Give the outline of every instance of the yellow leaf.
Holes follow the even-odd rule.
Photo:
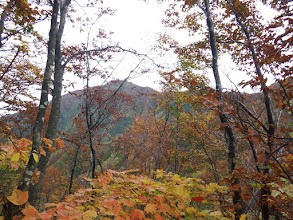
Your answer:
[[[163,171],[162,169],[158,169],[156,172],[156,178],[160,178],[164,176]]]
[[[88,211],[84,212],[83,217],[86,219],[94,219],[98,216],[96,211],[94,210],[86,210]]]
[[[187,206],[186,211],[188,214],[193,214],[197,213],[197,209],[193,207],[188,207]]]
[[[39,159],[37,154],[36,153],[32,153],[34,159],[38,164]]]
[[[0,216],[0,220],[5,220],[4,217],[5,216]]]
[[[246,220],[246,216],[248,216],[246,214],[242,214],[240,217],[240,220]]]
[[[18,160],[19,162],[20,154],[21,153],[17,153],[15,154],[11,157],[11,161],[17,162]]]
[[[188,190],[187,190],[181,185],[176,185],[174,189],[174,192],[180,196],[181,197],[188,200],[190,198],[190,194]]]
[[[208,214],[208,212],[201,211],[201,212],[196,213],[196,216],[206,217]]]
[[[178,174],[174,174],[176,175],[172,176],[172,180],[177,181],[181,181],[181,179],[179,175]]]
[[[28,200],[28,191],[23,191],[16,189],[14,189],[11,196],[7,196],[7,199],[15,205],[21,205],[25,204]]]

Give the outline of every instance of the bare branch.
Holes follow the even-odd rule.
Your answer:
[[[94,52],[101,52],[106,51],[112,49],[118,49],[124,52],[126,52],[134,54],[140,56],[144,56],[146,57],[153,62],[156,66],[161,67],[160,65],[156,64],[154,60],[149,57],[145,54],[142,54],[138,53],[134,50],[129,49],[125,49],[119,46],[108,46],[103,48],[97,49],[87,50],[81,51],[77,53],[74,54],[68,58],[66,60],[63,65],[64,68],[71,60],[80,55],[93,53]]]

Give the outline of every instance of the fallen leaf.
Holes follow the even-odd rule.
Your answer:
[[[37,218],[39,215],[39,214],[38,210],[34,207],[30,205],[27,205],[26,208],[21,211],[25,216],[29,217],[33,217]]]
[[[14,189],[11,196],[7,196],[7,199],[15,205],[21,205],[25,204],[28,200],[28,191],[23,191],[16,189]]]

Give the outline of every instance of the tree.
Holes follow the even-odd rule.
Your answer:
[[[263,218],[267,220],[271,214],[280,219],[276,203],[268,203],[271,191],[270,187],[275,178],[280,178],[280,173],[270,170],[270,166],[279,167],[288,181],[292,181],[290,175],[281,163],[287,163],[276,155],[282,151],[289,148],[288,127],[284,126],[281,133],[279,129],[280,123],[276,123],[276,119],[280,120],[285,108],[291,111],[290,105],[286,104],[290,99],[290,77],[287,72],[292,68],[289,63],[292,56],[285,44],[290,45],[287,39],[291,29],[284,23],[282,19],[291,19],[287,12],[290,7],[288,2],[272,1],[268,3],[277,10],[278,15],[267,24],[259,15],[257,3],[260,1],[236,1],[214,2],[203,1],[201,5],[199,1],[185,1],[184,5],[198,5],[203,9],[209,31],[203,34],[202,25],[195,19],[203,15],[189,7],[185,8],[187,13],[181,23],[179,19],[180,15],[176,10],[176,3],[167,12],[168,19],[164,20],[166,24],[175,27],[188,29],[192,35],[197,32],[201,33],[202,38],[195,44],[190,44],[183,47],[173,43],[176,52],[179,56],[181,65],[196,68],[201,68],[200,63],[210,64],[209,57],[199,55],[205,55],[208,41],[213,53],[211,60],[215,77],[217,92],[223,94],[221,99],[224,103],[218,103],[222,109],[224,116],[219,115],[223,123],[223,117],[227,119],[228,125],[237,127],[233,134],[239,137],[239,128],[243,135],[242,138],[248,142],[246,148],[250,150],[255,172],[249,178],[241,171],[242,167],[233,170],[236,177],[241,179],[243,185],[247,178],[264,183],[260,191],[256,189],[248,202],[241,201],[242,208],[236,216],[240,216],[242,211],[249,212],[250,206],[256,195],[260,198],[260,205]],[[241,95],[231,94],[227,95],[222,93],[217,76],[217,51],[231,53],[233,59],[240,69],[245,71],[253,77],[250,81],[240,83],[244,86],[259,87],[263,95],[263,101],[257,100],[258,104],[249,102]],[[267,85],[267,77],[271,73],[279,85],[271,88]],[[162,38],[162,42],[173,42],[166,35]],[[238,141],[239,145],[238,150],[243,149],[243,141]],[[245,191],[237,195],[245,199]],[[277,31],[283,25],[282,35]],[[278,104],[274,107],[272,99],[275,99]],[[284,37],[284,44],[279,40]],[[231,162],[237,157],[230,157]],[[208,8],[212,9],[209,16]],[[276,144],[282,146],[277,149]],[[234,186],[231,190],[238,190]],[[233,123],[236,117],[237,123]],[[226,127],[225,121],[222,125]],[[276,91],[284,91],[280,93]]]
[[[0,20],[0,45],[1,63],[0,78],[1,88],[0,92],[1,110],[13,111],[22,109],[28,105],[30,100],[36,100],[36,98],[29,89],[38,84],[41,83],[42,75],[40,74],[41,70],[35,63],[34,59],[40,51],[38,50],[31,50],[29,44],[33,44],[37,48],[42,40],[40,35],[35,31],[34,26],[37,23],[43,20],[48,16],[49,12],[48,10],[39,8],[36,5],[38,1],[31,1],[31,3],[24,0],[18,1],[3,1],[0,6],[1,15]],[[25,102],[24,99],[28,99]]]
[[[193,46],[192,52],[199,52],[203,49],[206,49],[207,43],[209,43],[212,55],[211,60],[211,66],[213,71],[216,87],[216,91],[215,97],[217,101],[218,114],[224,130],[224,135],[228,149],[228,159],[229,169],[232,174],[236,167],[236,149],[235,136],[232,128],[229,122],[227,115],[223,113],[223,109],[222,104],[224,100],[223,97],[223,92],[218,65],[218,53],[214,23],[210,9],[210,2],[206,0],[202,1],[185,1],[185,5],[187,8],[196,5],[202,10],[205,17],[208,30],[207,34],[208,42],[204,39],[202,43],[206,46],[200,46],[195,45],[195,49],[193,45],[188,46],[188,49]],[[241,202],[240,189],[235,189],[233,199],[233,203],[235,207],[235,219],[239,219],[243,212]],[[186,50],[177,48],[177,53],[184,58],[185,57],[193,59],[193,58],[190,54],[186,54]],[[236,185],[239,184],[239,180],[236,176],[232,181],[232,185]],[[179,15],[169,11],[168,15],[170,16]],[[172,27],[173,23],[167,20],[166,23],[170,23]],[[187,23],[187,28],[192,26]],[[198,63],[202,60],[197,60]],[[195,27],[198,29],[200,27]],[[185,26],[185,24],[182,25]]]
[[[33,129],[32,144],[32,148],[30,157],[22,178],[18,186],[18,190],[25,191],[29,190],[31,178],[34,173],[39,161],[36,159],[34,155],[39,155],[41,144],[41,134],[43,130],[45,113],[48,105],[48,101],[49,87],[51,80],[52,68],[55,62],[54,84],[52,106],[46,137],[49,139],[55,138],[60,111],[60,102],[62,86],[62,83],[64,68],[61,63],[61,41],[64,29],[66,14],[71,1],[67,0],[64,5],[60,5],[59,1],[55,0],[52,4],[52,9],[51,26],[49,36],[47,61],[43,79],[41,97],[35,124]],[[9,219],[19,212],[18,206],[16,206],[12,203],[9,203],[6,213],[6,218]],[[47,158],[40,160],[39,169],[41,172],[41,179],[44,174],[44,170],[46,169],[46,164]],[[38,190],[30,190],[30,201],[33,205],[38,196]],[[47,148],[46,153],[50,154],[50,152]],[[57,22],[60,15],[60,23]]]

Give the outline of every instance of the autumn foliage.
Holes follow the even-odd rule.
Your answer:
[[[178,175],[166,174],[161,170],[157,171],[155,180],[141,175],[136,175],[130,174],[138,171],[132,170],[123,172],[119,172],[111,170],[107,170],[107,172],[99,175],[97,179],[91,181],[92,188],[78,190],[75,194],[66,197],[64,202],[54,204],[50,203],[45,205],[46,211],[39,213],[33,206],[27,205],[22,211],[25,219],[31,217],[43,219],[49,219],[55,217],[59,218],[78,219],[142,219],[184,219],[203,218],[226,219],[221,212],[217,210],[217,206],[221,203],[221,199],[219,195],[227,193],[227,188],[214,183],[208,184],[199,179],[189,178],[182,178]]]
[[[123,48],[111,41],[111,34],[95,26],[103,15],[114,15],[113,10],[104,6],[102,0],[92,0],[82,5],[77,1],[65,0],[40,1],[9,0],[0,2],[0,99],[1,103],[0,138],[0,219],[73,219],[128,219],[132,220],[155,219],[253,219],[293,219],[293,122],[293,69],[292,64],[293,28],[292,1],[230,0],[220,1],[198,0],[175,0],[170,2],[162,22],[168,32],[160,34],[156,48],[164,57],[164,52],[171,53],[177,57],[177,61],[162,70],[154,59],[130,49]],[[129,80],[147,72],[154,66],[140,67],[147,59],[156,67],[161,76],[161,92],[146,88],[130,86]],[[88,28],[87,42],[74,45],[62,39],[66,20],[77,26],[82,34]],[[63,85],[66,74],[84,82],[83,90],[72,92],[74,98],[66,101],[66,110],[62,109],[62,90],[75,84],[70,78],[68,85]],[[114,77],[116,69],[129,53],[139,61],[124,80],[119,80]],[[227,67],[234,75],[242,73],[247,75],[236,85],[228,75],[232,88],[225,88],[223,75],[225,64],[221,58],[228,55],[233,66]],[[51,20],[48,40],[36,31],[37,23]],[[176,34],[167,34],[170,29],[176,32],[184,31],[189,34],[184,40],[176,39]],[[262,11],[266,9],[273,13],[267,17]],[[90,18],[92,8],[96,11],[95,18]],[[41,93],[39,103],[35,95]],[[40,65],[39,58],[47,61]],[[84,18],[79,16],[81,7]],[[214,74],[211,80],[208,73]]]

